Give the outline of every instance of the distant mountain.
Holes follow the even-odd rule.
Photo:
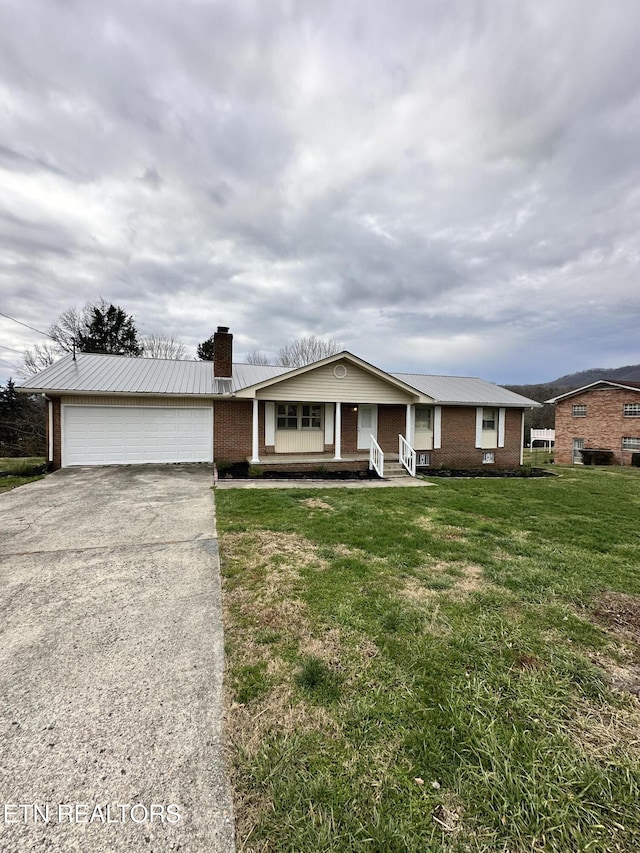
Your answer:
[[[617,368],[595,368],[566,375],[559,378],[550,384],[562,387],[568,390],[571,390],[604,379],[637,381],[640,381],[640,364],[636,365],[630,365]]]

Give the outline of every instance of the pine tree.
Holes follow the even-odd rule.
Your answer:
[[[85,329],[79,334],[78,347],[82,352],[116,354],[135,356],[140,356],[143,348],[138,344],[137,334],[132,317],[128,315],[118,306],[111,304],[107,306],[92,306]]]

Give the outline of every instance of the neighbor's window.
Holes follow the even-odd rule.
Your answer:
[[[425,406],[416,406],[415,411],[415,430],[427,430],[431,429],[431,415],[432,411],[431,407]]]
[[[302,406],[301,429],[321,429],[321,417],[322,407],[316,404],[312,405],[304,404]]]
[[[281,430],[322,429],[322,404],[301,404],[285,403],[277,405],[277,429]]]
[[[640,417],[640,403],[625,403],[623,406],[623,413],[625,417]]]
[[[586,417],[587,413],[587,408],[586,404],[576,404],[578,405],[573,405],[572,409],[572,413],[574,417]]]
[[[623,437],[622,442],[622,448],[629,450],[640,450],[640,437]]]
[[[495,430],[496,426],[496,410],[493,408],[483,408],[482,430]]]
[[[278,404],[277,411],[277,429],[289,429],[298,430],[298,404],[286,404]]]
[[[490,451],[483,453],[482,464],[491,464],[495,462],[495,453]]]

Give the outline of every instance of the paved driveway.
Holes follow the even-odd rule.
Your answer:
[[[142,466],[138,467],[75,469],[58,472],[43,480],[0,495],[0,849],[4,851],[40,850],[81,851],[228,851],[233,849],[231,802],[224,771],[221,742],[223,650],[219,572],[211,472],[206,466]]]

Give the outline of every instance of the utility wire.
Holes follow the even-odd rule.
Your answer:
[[[0,344],[0,348],[5,349],[23,356],[24,352],[14,349],[5,345]]]
[[[52,337],[46,332],[44,332],[38,329],[12,317],[0,311],[0,315],[8,319],[21,325],[47,337]]]

